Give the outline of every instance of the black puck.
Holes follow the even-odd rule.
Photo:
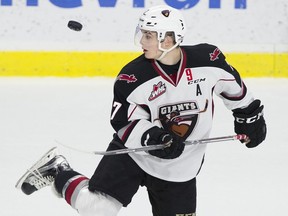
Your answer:
[[[72,30],[77,31],[81,31],[83,26],[82,25],[82,24],[76,21],[70,20],[68,23],[68,27]]]

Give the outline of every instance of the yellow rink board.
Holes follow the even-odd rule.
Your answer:
[[[17,51],[13,52],[9,51],[2,51],[0,54],[0,76],[13,76],[36,77],[44,77],[48,76],[61,77],[87,77],[102,76],[115,77],[124,65],[142,53],[135,52],[46,52],[48,51],[42,52],[25,51],[21,52]],[[227,61],[239,71],[243,77],[284,77],[288,78],[288,53],[226,53]]]

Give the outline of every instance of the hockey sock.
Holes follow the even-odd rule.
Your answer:
[[[89,191],[88,186],[89,179],[81,174],[72,170],[67,171],[63,171],[59,173],[56,177],[55,182],[55,188],[58,193],[62,194],[62,197],[65,198],[66,202],[70,205],[80,213],[80,215],[87,216],[95,215],[100,216],[116,216],[120,210],[122,206],[120,202],[113,198],[103,193],[97,192],[93,192]]]
[[[75,206],[76,199],[79,192],[82,188],[88,185],[88,183],[89,179],[75,171],[71,170],[67,171],[64,171],[59,173],[56,178],[55,181],[55,187],[56,191],[60,194],[62,194],[62,197],[65,198],[66,202],[74,208]]]

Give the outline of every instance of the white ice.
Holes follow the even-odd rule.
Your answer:
[[[112,98],[113,79],[107,78],[82,78],[78,79],[54,78],[0,78],[0,168],[1,173],[0,216],[24,216],[79,215],[62,199],[56,198],[48,187],[29,196],[25,195],[14,187],[17,180],[42,154],[52,147],[58,145],[60,152],[65,155],[74,169],[88,176],[92,175],[101,157],[77,152],[59,146],[56,141],[79,148],[87,150],[105,150],[112,137],[113,130],[109,123],[110,109]],[[209,144],[206,156],[206,160],[198,179],[198,216],[286,216],[288,212],[288,146],[286,134],[288,130],[288,117],[287,113],[288,97],[288,79],[278,79],[268,78],[254,79],[250,78],[245,80],[247,86],[254,94],[256,98],[260,98],[265,106],[265,116],[268,128],[267,138],[263,144],[256,148],[252,149],[247,148],[237,141]],[[219,99],[215,96],[215,116],[214,127],[211,136],[221,136],[233,134],[233,120],[231,112],[227,110]],[[119,215],[123,216],[136,215],[151,216],[151,209],[145,188],[140,188],[128,208],[123,208]]]

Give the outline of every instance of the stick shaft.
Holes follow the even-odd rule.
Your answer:
[[[98,155],[115,155],[132,153],[144,151],[157,150],[165,148],[165,145],[163,144],[157,144],[159,145],[143,146],[145,147],[135,148],[128,148],[110,151],[94,151],[93,154]],[[244,140],[248,138],[246,135],[240,134],[238,134],[236,135],[227,136],[202,139],[190,141],[185,141],[184,144],[187,145],[206,144],[211,143],[228,141],[235,140]]]

